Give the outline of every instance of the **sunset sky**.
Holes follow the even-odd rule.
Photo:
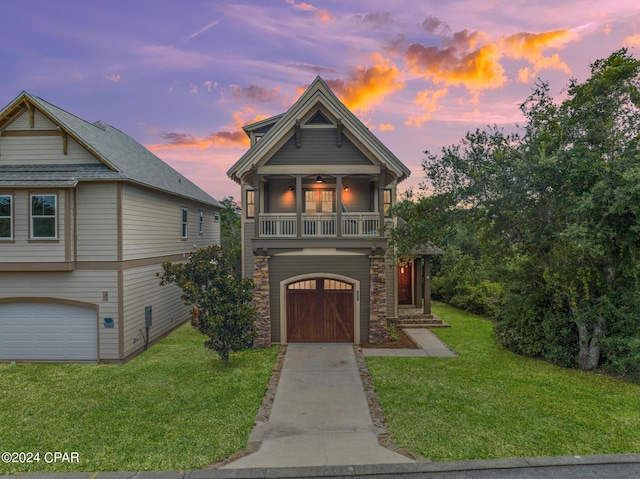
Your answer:
[[[3,107],[25,90],[91,122],[102,120],[132,136],[217,199],[232,195],[238,199],[240,187],[227,178],[226,171],[246,150],[249,141],[240,128],[243,124],[284,112],[319,74],[346,105],[413,171],[402,187],[416,186],[422,179],[421,163],[424,149],[434,151],[459,141],[467,131],[493,123],[510,129],[521,120],[519,108],[539,77],[550,82],[552,94],[559,99],[572,76],[581,81],[589,77],[589,64],[624,46],[640,59],[640,4],[638,0],[578,1],[467,0],[437,1],[376,0],[358,1],[311,0],[235,1],[213,0],[24,0],[3,2],[0,18],[0,102]]]

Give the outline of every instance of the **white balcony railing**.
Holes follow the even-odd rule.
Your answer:
[[[295,213],[280,214],[268,213],[262,213],[259,217],[259,231],[261,237],[297,237],[297,218]],[[342,213],[342,236],[347,237],[377,236],[380,223],[380,217],[378,213]],[[301,213],[301,237],[338,237],[337,222],[337,214],[319,214]]]
[[[260,237],[294,237],[297,235],[296,222],[296,214],[274,214],[262,213],[259,218],[260,224]]]
[[[336,226],[336,214],[316,214],[302,213],[302,236],[307,237],[320,237],[335,236],[337,235]]]
[[[380,215],[377,213],[342,213],[342,236],[365,236],[378,235],[378,231],[380,220]]]

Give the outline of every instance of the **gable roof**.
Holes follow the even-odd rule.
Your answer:
[[[143,146],[119,130],[101,121],[90,123],[28,92],[23,92],[0,112],[0,130],[26,109],[34,107],[82,146],[109,169],[112,173],[106,173],[103,168],[80,168],[75,165],[69,165],[67,177],[71,176],[76,181],[86,179],[122,179],[221,208],[220,203]],[[48,165],[43,165],[38,168],[21,168],[17,165],[2,168],[13,168],[14,181],[18,181],[14,174],[20,173],[23,181],[26,175],[32,174],[35,180],[37,170],[39,177],[59,180],[60,171]],[[88,177],[91,171],[95,171],[99,176],[92,178]]]
[[[319,75],[287,112],[258,123],[262,126],[273,122],[272,127],[267,131],[260,141],[253,144],[245,154],[228,170],[227,175],[236,182],[241,183],[243,179],[259,161],[273,149],[279,141],[293,130],[297,121],[320,103],[333,115],[342,122],[343,127],[357,138],[365,149],[382,164],[386,165],[387,171],[392,173],[396,181],[400,182],[410,175],[410,171],[335,95]],[[252,124],[244,127],[246,132],[254,131],[258,124]]]

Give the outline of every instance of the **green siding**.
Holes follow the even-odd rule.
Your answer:
[[[342,144],[339,148],[336,143],[336,130],[332,128],[302,128],[301,133],[301,146],[297,148],[295,135],[287,141],[281,149],[276,152],[266,164],[271,165],[339,165],[349,164],[354,165],[371,165],[372,163],[343,133],[342,138]]]
[[[370,312],[369,303],[369,278],[370,260],[367,255],[358,255],[286,256],[271,255],[269,267],[270,275],[270,293],[272,342],[281,342],[280,329],[280,315],[281,311],[280,298],[280,282],[292,277],[305,274],[314,274],[331,273],[345,276],[360,281],[360,342],[367,342],[369,331],[368,325]]]

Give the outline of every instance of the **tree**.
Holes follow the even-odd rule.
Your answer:
[[[186,263],[163,263],[163,274],[158,274],[161,278],[161,285],[174,283],[183,290],[182,298],[185,304],[193,306],[192,325],[199,331],[208,336],[204,346],[217,352],[222,361],[228,365],[230,361],[230,353],[249,348],[256,334],[250,329],[257,314],[251,303],[254,283],[249,279],[238,280],[234,277],[231,255],[228,250],[218,244],[195,251]]]
[[[504,294],[496,315],[496,336],[506,346],[515,351],[589,369],[610,361],[606,348],[602,359],[602,346],[640,335],[640,317],[630,318],[621,312],[633,310],[629,303],[639,290],[640,280],[640,63],[623,49],[591,65],[591,77],[583,83],[572,80],[566,91],[567,98],[559,104],[551,97],[548,83],[539,82],[530,96],[520,107],[527,121],[518,133],[506,133],[494,126],[468,133],[458,145],[443,148],[439,155],[428,154],[422,166],[436,196],[427,201],[459,217],[461,209],[465,211],[464,219],[478,231],[482,254],[491,259],[483,264],[500,265]]]
[[[242,278],[241,263],[241,240],[241,223],[240,216],[242,211],[232,196],[227,196],[221,202],[223,208],[221,211],[221,245],[228,250],[231,257],[233,272],[234,276],[238,279]]]

